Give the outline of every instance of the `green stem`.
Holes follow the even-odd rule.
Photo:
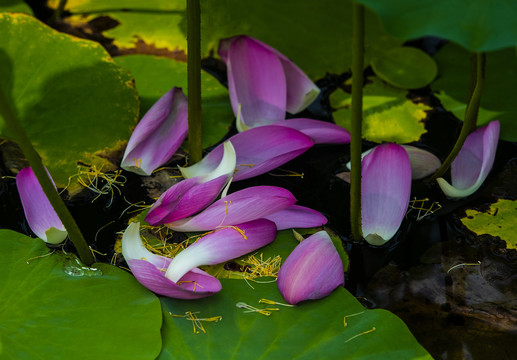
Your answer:
[[[200,34],[200,4],[199,0],[187,0],[187,19],[188,65],[188,116],[189,138],[188,136],[189,161],[190,165],[194,164],[202,159],[202,132],[201,109],[201,67]]]
[[[442,165],[432,177],[433,180],[443,176],[449,168],[461,149],[467,137],[476,127],[477,116],[479,109],[480,101],[485,78],[485,65],[486,61],[484,53],[476,53],[476,61],[475,86],[467,106],[465,117],[461,131],[456,143],[448,156]]]
[[[350,216],[352,235],[355,240],[359,240],[362,238],[361,223],[361,163],[362,121],[362,103],[364,59],[364,8],[361,4],[354,3],[353,8],[353,35],[352,50],[353,54],[352,63],[352,93],[351,116],[351,143],[350,147],[351,159],[351,175],[350,198]]]
[[[3,118],[7,128],[13,136],[27,159],[44,192],[66,229],[70,238],[78,252],[81,260],[85,265],[90,266],[94,261],[93,256],[88,246],[75,221],[57,192],[43,165],[40,157],[34,148],[26,133],[17,120],[16,116],[13,111],[6,98],[4,93],[0,89],[0,114]]]
[[[60,0],[56,9],[53,14],[53,18],[54,20],[58,20],[62,18],[62,15],[66,5],[67,1],[68,0]]]

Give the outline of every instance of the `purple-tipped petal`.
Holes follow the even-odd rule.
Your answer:
[[[277,126],[261,126],[263,127],[254,128],[232,136],[229,140],[235,149],[237,157],[236,164],[236,169],[233,178],[234,181],[242,180],[263,174],[277,167],[282,165],[295,158],[307,150],[313,145],[313,141],[307,136],[296,130],[285,127]],[[215,168],[216,164],[219,164],[223,155],[223,143],[213,150],[199,163],[206,171]]]
[[[362,160],[362,202],[362,228],[363,236],[371,245],[382,245],[393,237],[397,231],[403,219],[408,207],[411,188],[411,168],[407,152],[400,145],[390,144],[384,144],[378,146]]]
[[[224,61],[228,64],[233,51],[233,44],[237,41],[248,43],[252,43],[257,47],[259,47],[265,51],[276,56],[280,60],[286,83],[286,100],[285,109],[290,113],[294,114],[303,110],[313,102],[321,91],[307,76],[302,70],[284,55],[277,50],[262,42],[254,38],[246,36],[237,36],[227,39],[223,39],[220,43],[219,50],[219,54]],[[266,72],[270,70],[264,67]],[[230,70],[228,72],[230,79]]]
[[[17,187],[23,207],[26,219],[32,231],[41,239],[48,243],[57,244],[65,240],[67,236],[67,232],[64,226],[47,198],[32,169],[29,167],[23,169],[17,174],[16,179]]]
[[[293,205],[296,201],[293,195],[287,190],[279,187],[269,186],[257,186],[244,189],[231,194],[217,201],[199,214],[192,217],[165,224],[173,230],[186,232],[191,231],[206,231],[214,229],[218,227],[235,225],[262,218],[276,212],[287,208]]]
[[[150,175],[154,170],[168,161],[180,146],[186,136],[188,128],[188,110],[187,99],[183,93],[181,88],[174,87],[159,99],[144,116],[137,125],[129,141],[121,163],[121,167],[126,170],[134,172],[140,175]]]
[[[410,162],[411,167],[412,179],[417,180],[422,179],[434,173],[441,166],[441,162],[437,156],[430,152],[410,145],[402,145],[408,154]]]
[[[350,133],[345,129],[335,124],[328,122],[318,120],[302,118],[298,118],[296,119],[291,119],[273,124],[275,126],[280,126],[287,127],[298,130],[311,138],[315,144],[343,144],[350,143]]]
[[[204,265],[215,265],[239,257],[271,243],[275,238],[277,229],[274,223],[265,219],[260,219],[231,227],[221,228],[204,236],[199,239],[176,256],[172,261],[167,271],[166,276],[173,281],[179,280],[186,273],[197,266]]]
[[[224,59],[226,63],[228,76],[228,85],[230,97],[235,116],[239,115],[239,106],[241,119],[246,126],[251,127],[266,125],[285,119],[287,91],[286,86],[286,78],[282,64],[278,57],[250,38],[245,36],[234,37],[227,45],[227,51]]]
[[[338,286],[344,286],[344,274],[342,261],[328,234],[324,230],[314,234],[301,242],[292,252],[283,263],[278,274],[277,281],[279,290],[286,301],[292,305],[304,300],[322,298],[328,295]]]
[[[184,175],[194,175],[194,177],[184,180],[174,185],[161,195],[158,200],[154,203],[146,217],[146,221],[153,226],[182,219],[192,215],[200,211],[206,207],[216,199],[230,179],[235,169],[236,163],[236,153],[231,143],[228,141],[223,144],[224,154],[219,164],[214,164],[215,168],[203,166],[202,162],[190,167],[181,169]],[[201,163],[201,167],[197,165]]]
[[[219,280],[204,272],[198,269],[193,269],[187,273],[176,283],[165,277],[165,273],[172,260],[155,254],[147,250],[143,244],[139,233],[140,223],[131,223],[123,234],[122,243],[122,253],[132,272],[135,277],[139,282],[150,290],[158,294],[174,298],[185,299],[195,299],[209,296],[221,290],[221,285]]]
[[[216,178],[222,175],[227,175],[229,179],[234,173],[237,161],[237,156],[236,151],[231,141],[227,140],[220,146],[222,149],[222,157],[220,156],[214,163],[215,157],[210,158],[206,161],[201,161],[189,167],[180,167],[180,170],[184,178],[189,178],[201,176],[205,182]]]
[[[281,210],[263,217],[275,223],[278,230],[282,230],[292,228],[309,228],[321,226],[327,223],[326,217],[318,211],[305,207],[296,205],[292,205],[291,207]]]
[[[486,127],[479,128],[468,136],[462,148],[451,166],[451,173],[452,185],[442,178],[437,179],[438,183],[442,190],[448,197],[455,198],[462,198],[470,195],[479,189],[488,175],[493,165],[495,157],[499,137],[500,127],[499,121],[491,121]]]

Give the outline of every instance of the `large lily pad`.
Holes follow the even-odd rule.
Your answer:
[[[517,54],[514,48],[488,53],[486,63],[486,79],[482,94],[477,124],[481,126],[486,124],[492,120],[499,120],[501,124],[501,138],[510,141],[517,141],[517,111],[515,105],[515,99],[512,95],[515,91],[515,84],[517,84]],[[464,120],[470,77],[470,53],[453,44],[447,44],[436,54],[435,58],[438,64],[440,73],[436,81],[430,86],[439,93],[435,95],[440,99],[445,109],[451,111],[457,118]]]
[[[426,111],[431,110],[429,106],[422,104],[413,102],[406,97],[407,91],[396,88],[384,83],[377,78],[373,77],[370,83],[365,86],[363,92],[363,138],[372,141],[380,143],[384,141],[388,141],[398,143],[406,143],[416,141],[426,132],[423,121],[427,116]],[[337,124],[349,130],[351,121],[351,95],[343,91],[339,90],[331,94],[330,98],[331,106],[337,109],[334,113],[334,118]]]
[[[143,287],[126,271],[104,264],[95,264],[96,270],[84,268],[73,255],[54,254],[50,255],[43,241],[25,236],[9,230],[0,230],[0,270],[2,274],[0,282],[0,317],[2,321],[0,328],[0,359],[154,359],[160,351],[161,345],[160,330],[162,319],[160,304],[157,297]]]
[[[412,39],[424,36],[438,36],[458,43],[472,51],[491,51],[517,45],[517,26],[515,26],[515,15],[517,11],[517,2],[510,0],[497,1],[479,0],[466,1],[462,0],[423,0],[409,2],[405,0],[357,0],[372,9],[381,17],[388,30],[396,36],[406,39]]]
[[[260,298],[284,303],[275,283],[253,284],[254,290],[243,280],[221,280],[224,289],[215,296],[197,301],[188,302],[162,298],[164,320],[163,333],[163,349],[159,359],[322,359],[340,358],[345,359],[432,359],[425,350],[418,344],[402,321],[394,315],[384,310],[366,310],[352,295],[342,288],[338,288],[329,296],[321,300],[302,303],[295,307],[261,304]],[[217,322],[200,320],[206,333],[197,328],[198,334],[194,334],[193,321],[188,319],[188,311],[200,319],[204,319],[222,316],[221,320]],[[237,307],[237,303],[244,303],[259,309],[270,308],[278,308],[268,316]]]
[[[130,70],[135,79],[135,83],[141,99],[140,111],[142,115],[166,92],[174,86],[183,88],[187,95],[187,64],[170,59],[146,55],[128,55],[114,58],[116,63]],[[227,89],[223,86],[212,76],[203,71],[202,76],[203,142],[204,149],[219,142],[228,131],[230,126],[234,119]]]
[[[462,218],[461,221],[465,226],[478,235],[487,234],[494,236],[498,236],[507,243],[507,249],[517,249],[517,240],[516,236],[517,232],[517,201],[513,200],[499,199],[497,202],[491,205],[489,210],[485,212],[478,212],[480,211],[470,209],[466,210],[466,217]]]
[[[223,3],[205,0],[201,2],[201,35],[203,56],[208,56],[212,52],[216,52],[220,39],[236,35],[245,34],[255,37],[278,49],[289,57],[313,78],[322,77],[328,72],[340,73],[349,70],[351,63],[352,5],[350,0],[339,1],[329,0],[316,1],[310,0],[264,0],[260,1],[246,0],[228,0]],[[185,0],[112,0],[107,4],[94,0],[68,0],[66,8],[75,15],[69,20],[73,23],[86,22],[98,16],[107,15],[119,22],[118,26],[103,33],[106,37],[115,39],[114,44],[120,47],[139,50],[137,44],[139,39],[145,43],[159,48],[166,47],[169,51],[180,50],[187,51],[186,33]],[[367,10],[366,15],[366,64],[368,64],[372,55],[399,45],[403,42],[387,34],[376,15]]]
[[[130,73],[114,63],[106,52],[100,45],[90,41],[82,40],[57,32],[29,16],[22,14],[0,14],[0,69],[1,85],[4,91],[11,100],[11,105],[16,111],[21,123],[58,185],[66,184],[69,176],[77,172],[76,161],[92,162],[92,153],[107,147],[115,147],[119,141],[129,138],[131,126],[136,123],[138,116],[138,98]]]

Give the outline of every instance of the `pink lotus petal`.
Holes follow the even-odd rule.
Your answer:
[[[298,118],[278,122],[272,125],[287,127],[298,130],[311,138],[315,144],[343,144],[350,143],[350,133],[342,127],[332,123],[318,120],[302,118]]]
[[[329,295],[337,286],[344,286],[344,274],[342,261],[328,234],[324,231],[320,231],[303,240],[292,252],[283,263],[278,274],[277,281],[279,290],[286,301],[290,304],[295,304],[305,300],[322,298]]]
[[[285,77],[286,85],[286,100],[285,109],[290,113],[294,114],[303,110],[314,101],[320,92],[320,90],[307,76],[302,70],[284,55],[277,50],[262,42],[254,38],[247,36],[237,36],[227,39],[223,39],[220,43],[219,50],[219,54],[224,61],[228,64],[233,50],[233,44],[237,42],[253,44],[258,48],[262,48],[265,51],[276,56],[280,60]],[[269,72],[268,68],[264,67],[264,72]],[[230,70],[228,70],[229,76],[230,79]],[[236,115],[236,109],[234,109]],[[230,80],[229,85],[230,88]]]
[[[306,207],[296,205],[292,205],[291,207],[281,210],[263,217],[275,223],[278,230],[282,230],[292,228],[309,228],[321,226],[327,223],[327,218],[317,211]]]
[[[228,45],[228,50],[225,59],[228,75],[228,85],[232,107],[236,116],[241,108],[241,119],[246,126],[252,127],[270,124],[285,118],[287,92],[286,87],[286,79],[282,65],[277,56],[244,35],[233,39]]]
[[[313,141],[307,136],[296,130],[285,127],[275,126],[261,126],[263,127],[254,128],[232,136],[229,140],[235,149],[237,158],[236,163],[236,169],[233,178],[234,181],[242,180],[263,174],[277,167],[282,165],[295,158],[307,150],[313,145]],[[207,171],[216,167],[221,161],[223,154],[223,143],[209,153],[199,164]]]
[[[157,201],[152,206],[145,219],[150,224],[154,226],[182,219],[192,215],[202,210],[214,201],[221,192],[228,180],[227,175],[223,175],[215,179],[202,183],[200,177],[186,179],[174,185],[161,195]]]
[[[292,206],[296,201],[293,195],[287,190],[282,188],[271,186],[257,186],[244,189],[231,194],[217,201],[199,214],[192,217],[165,224],[173,230],[186,232],[191,231],[206,231],[214,229],[218,227],[235,225],[262,218],[276,212]]]
[[[125,170],[134,172],[140,175],[150,175],[154,170],[168,161],[180,146],[186,136],[188,128],[188,111],[187,100],[181,89],[174,87],[159,99],[144,116],[137,125],[129,141],[120,166]]]
[[[176,283],[165,277],[166,271],[172,260],[152,253],[143,245],[140,235],[140,223],[131,223],[123,234],[122,241],[122,253],[132,272],[139,282],[150,290],[158,294],[170,297],[182,299],[193,299],[205,297],[213,294],[221,290],[221,285],[219,280],[204,272],[198,269],[194,269],[186,274]]]
[[[31,229],[38,237],[48,243],[57,244],[65,240],[67,236],[67,232],[64,226],[47,198],[32,169],[29,167],[20,170],[16,177],[16,183],[26,218]]]
[[[493,165],[495,157],[499,137],[500,127],[499,121],[496,120],[489,123],[487,126],[479,128],[468,136],[462,148],[451,166],[451,171],[452,187],[447,181],[442,178],[437,179],[438,183],[443,191],[448,197],[455,198],[462,198],[470,195],[479,189],[488,175]]]
[[[362,227],[363,237],[370,243],[374,245],[381,245],[391,239],[397,231],[403,219],[408,207],[411,188],[411,168],[407,152],[400,145],[390,144],[383,144],[376,147],[372,152],[365,156],[362,162]]]
[[[172,261],[167,271],[166,276],[173,281],[179,280],[186,273],[197,266],[204,265],[215,265],[239,257],[271,243],[275,238],[277,230],[274,223],[268,220],[262,219],[256,220],[230,227],[219,228],[212,232],[202,237],[177,255]]]
[[[147,288],[157,294],[173,298],[182,299],[198,299],[212,295],[223,289],[218,279],[206,273],[199,269],[194,269],[183,276],[177,284],[164,276],[164,269],[159,269],[149,262],[137,259],[127,261],[130,268],[133,274],[138,281]]]

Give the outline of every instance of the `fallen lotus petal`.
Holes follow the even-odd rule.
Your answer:
[[[207,231],[215,229],[219,227],[235,225],[262,218],[281,210],[288,208],[293,205],[296,201],[295,197],[287,190],[279,187],[269,186],[257,186],[248,188],[232,193],[217,201],[197,215],[191,217],[166,224],[170,228],[176,231],[188,232],[189,231]]]
[[[272,221],[276,224],[277,230],[282,230],[292,228],[309,228],[321,226],[327,223],[326,217],[318,211],[305,207],[297,205],[293,205],[290,207],[266,216],[264,218]]]
[[[298,130],[311,138],[315,144],[343,144],[350,143],[350,133],[344,128],[333,123],[318,120],[302,118],[297,118],[295,119],[291,119],[275,123],[272,125],[287,127]]]
[[[417,180],[422,179],[434,173],[441,165],[441,161],[435,155],[428,151],[409,145],[401,145],[408,154],[409,159],[411,167],[412,180]],[[375,148],[372,148],[362,153],[362,159]],[[351,167],[350,162],[345,165],[350,171]],[[351,182],[349,180],[343,179],[347,182]]]
[[[220,228],[198,239],[197,241],[175,256],[167,270],[166,276],[173,281],[176,281],[183,277],[185,273],[198,266],[203,265],[213,265],[228,261],[249,253],[270,243],[275,239],[277,229],[274,223],[265,219],[256,220],[230,227],[226,227]]]
[[[147,288],[157,294],[174,298],[183,299],[197,299],[209,296],[221,290],[221,285],[219,280],[199,269],[193,269],[185,274],[179,281],[175,282],[166,277],[166,271],[171,262],[171,259],[151,253],[143,244],[139,233],[140,229],[140,223],[131,223],[123,234],[122,241],[122,253],[132,272],[136,279]]]
[[[363,237],[372,245],[382,245],[393,237],[400,226],[408,207],[411,188],[411,168],[407,152],[401,146],[394,144],[383,144],[378,146],[362,160],[361,208]]]
[[[236,169],[232,179],[235,181],[242,180],[263,174],[275,168],[284,164],[300,155],[314,145],[313,141],[307,136],[296,130],[285,127],[275,126],[264,126],[252,129],[232,136],[229,140],[235,149],[236,155]],[[213,150],[198,163],[190,167],[182,168],[182,172],[185,177],[189,177],[196,176],[200,173],[206,172],[216,168],[221,162],[224,152],[224,145],[222,144]]]
[[[278,274],[277,281],[279,290],[286,301],[290,304],[295,304],[305,300],[322,298],[329,295],[337,286],[344,286],[344,274],[342,261],[328,234],[324,231],[320,231],[303,240],[292,252],[283,263]]]
[[[182,219],[192,215],[202,210],[214,201],[228,182],[233,174],[236,164],[236,156],[235,151],[231,143],[228,141],[223,144],[224,154],[220,163],[216,168],[210,171],[199,167],[197,172],[193,172],[195,177],[184,180],[174,185],[164,192],[152,206],[145,219],[150,224],[153,226]],[[186,169],[192,170],[195,166]]]
[[[127,171],[131,171],[140,175],[150,175],[156,169],[167,162],[180,146],[187,134],[188,126],[188,110],[187,99],[183,93],[181,88],[174,87],[157,101],[149,110],[140,121],[133,132],[127,146],[120,166]]]
[[[499,121],[491,121],[487,126],[478,129],[471,133],[467,138],[462,148],[453,162],[451,166],[451,173],[452,185],[442,178],[438,178],[437,181],[443,192],[450,198],[462,198],[470,195],[479,189],[488,175],[493,165],[495,157],[499,137],[500,127]]]
[[[64,226],[47,198],[32,169],[29,167],[20,170],[16,177],[16,183],[27,221],[32,231],[41,239],[50,244],[58,244],[65,240],[67,236],[67,232]]]
[[[228,73],[228,85],[232,107],[237,118],[240,112],[240,118],[246,128],[251,128],[271,124],[285,119],[285,112],[296,113],[301,111],[313,102],[320,92],[319,88],[305,75],[301,69],[281,53],[256,39],[248,36],[237,36],[221,40],[218,53],[226,64]]]

